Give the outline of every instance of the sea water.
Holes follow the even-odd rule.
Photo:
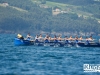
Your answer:
[[[85,47],[87,48],[81,47],[58,47],[34,46],[14,46],[14,39],[16,35],[14,34],[0,34],[0,75],[100,75],[100,72],[85,72],[84,69],[84,64],[93,64],[95,65],[100,64],[100,48],[91,48]]]

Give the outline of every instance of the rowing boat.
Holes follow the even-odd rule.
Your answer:
[[[65,41],[60,41],[56,40],[52,41],[46,41],[48,40],[44,41],[42,41],[34,40],[36,41],[24,40],[16,38],[15,38],[14,43],[17,47],[18,46],[26,45],[24,46],[28,45],[41,46],[47,46],[60,47],[100,47],[100,43],[98,42],[83,42],[69,41],[71,42]]]

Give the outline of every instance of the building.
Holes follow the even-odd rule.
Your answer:
[[[5,2],[6,3],[2,3],[5,7],[8,6],[9,6],[9,4]]]

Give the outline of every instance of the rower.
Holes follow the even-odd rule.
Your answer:
[[[58,40],[56,34],[54,37],[54,42],[56,42],[57,44]]]
[[[44,39],[44,40],[48,39],[49,41],[49,35],[47,34]]]
[[[57,40],[57,36],[55,34],[53,40]]]
[[[69,39],[71,42],[73,40],[72,36],[70,36]]]
[[[39,41],[42,42],[44,41],[44,37],[43,39],[42,34],[40,34],[38,38]]]
[[[38,41],[39,37],[40,36],[36,35],[35,40],[35,42],[40,42]]]
[[[82,42],[83,39],[81,35],[78,39],[80,43],[81,42]]]
[[[57,39],[57,40],[61,41],[62,39],[60,34]]]
[[[89,41],[93,41],[93,39],[91,35],[88,39]]]
[[[77,44],[78,42],[78,36],[76,36],[75,39],[74,39]]]
[[[65,41],[66,43],[70,43],[70,42],[67,36],[65,36]]]
[[[27,40],[31,40],[32,37],[29,32],[27,35]]]
[[[46,43],[49,42],[50,39],[48,33],[44,39]]]
[[[74,39],[74,40],[78,40],[78,36],[77,35]]]
[[[69,37],[65,36],[65,40],[68,40],[68,38]]]
[[[78,37],[78,40],[82,41],[83,39],[81,35],[79,39]]]
[[[86,36],[86,44],[89,44],[89,40]]]

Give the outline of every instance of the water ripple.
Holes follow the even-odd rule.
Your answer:
[[[84,73],[83,70],[83,64],[100,64],[100,49],[98,48],[85,48],[77,47],[79,48],[73,47],[46,47],[30,46],[14,46],[13,41],[13,39],[15,35],[10,35],[10,38],[6,38],[9,36],[7,35],[2,35],[4,36],[0,37],[0,43],[1,41],[2,45],[0,45],[0,75],[100,75],[97,73]]]

